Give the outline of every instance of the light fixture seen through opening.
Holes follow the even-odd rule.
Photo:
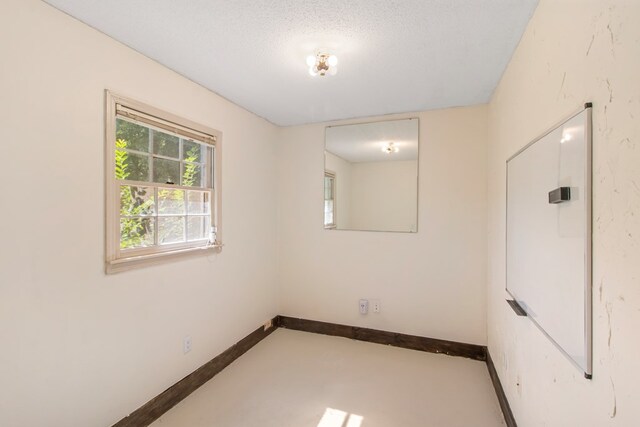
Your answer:
[[[398,146],[395,145],[394,142],[390,142],[382,146],[382,148],[381,151],[388,154],[395,153],[397,153],[399,150]]]
[[[562,138],[561,137],[560,143],[564,143],[571,140],[572,139],[572,135],[567,130],[565,133],[564,131]]]
[[[316,76],[335,75],[337,72],[337,65],[338,61],[336,55],[331,55],[320,50],[315,56],[311,55],[307,56],[307,64],[309,67],[309,74],[312,76]]]

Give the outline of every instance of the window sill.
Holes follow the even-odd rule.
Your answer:
[[[202,247],[188,248],[166,252],[135,256],[106,261],[106,274],[113,274],[138,268],[165,263],[165,262],[190,256],[205,255],[221,251],[223,244],[219,243],[218,244]]]

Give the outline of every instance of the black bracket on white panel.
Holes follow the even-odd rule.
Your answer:
[[[550,204],[557,204],[565,202],[571,200],[571,191],[570,187],[558,187],[548,193],[548,200]]]
[[[523,308],[519,305],[517,301],[513,300],[506,300],[507,302],[514,311],[518,316],[527,316],[527,314]]]

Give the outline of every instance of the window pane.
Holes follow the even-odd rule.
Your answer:
[[[117,119],[116,124],[116,139],[118,148],[125,148],[145,152],[149,152],[149,128],[126,121],[127,120]]]
[[[334,224],[333,202],[333,200],[325,200],[324,213],[324,223],[325,225],[329,225]]]
[[[115,173],[116,179],[122,180],[143,181],[149,181],[149,156],[127,152],[123,150],[117,149],[115,153]]]
[[[155,210],[154,193],[154,189],[151,187],[141,187],[137,186],[121,185],[120,188],[120,216],[144,216],[153,215]]]
[[[154,243],[154,218],[120,218],[120,248],[123,249],[152,246]]]
[[[180,184],[180,162],[178,161],[167,160],[165,159],[153,158],[153,181],[156,182],[168,184]]]
[[[200,144],[192,141],[187,140],[183,140],[183,160],[190,162],[194,162],[203,163],[203,151],[204,147]]]
[[[186,186],[195,186],[202,187],[202,169],[201,165],[193,163],[184,163],[184,170],[181,185]]]
[[[210,209],[210,193],[206,192],[198,191],[187,191],[187,195],[188,211],[189,214],[208,214]]]
[[[333,198],[333,179],[334,178],[325,176],[324,181],[324,188],[325,200],[328,200]]]
[[[153,130],[153,153],[164,156],[179,159],[179,137],[171,135],[155,130]]]
[[[184,200],[185,192],[184,190],[178,190],[163,188],[158,188],[158,215],[183,215],[186,213]]]
[[[187,217],[188,227],[187,225],[188,233],[188,241],[201,240],[208,239],[209,235],[209,227],[210,221],[209,216],[197,216],[193,217]]]
[[[185,241],[185,217],[158,217],[158,244],[165,244],[176,243]]]

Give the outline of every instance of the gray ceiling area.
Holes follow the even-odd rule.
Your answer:
[[[225,1],[217,0],[45,0],[50,4],[177,72],[275,124],[283,126],[367,116],[479,104],[488,102],[537,4],[537,0],[349,0],[306,1],[286,0]],[[322,49],[338,57],[338,72],[335,76],[310,77],[305,58]]]

